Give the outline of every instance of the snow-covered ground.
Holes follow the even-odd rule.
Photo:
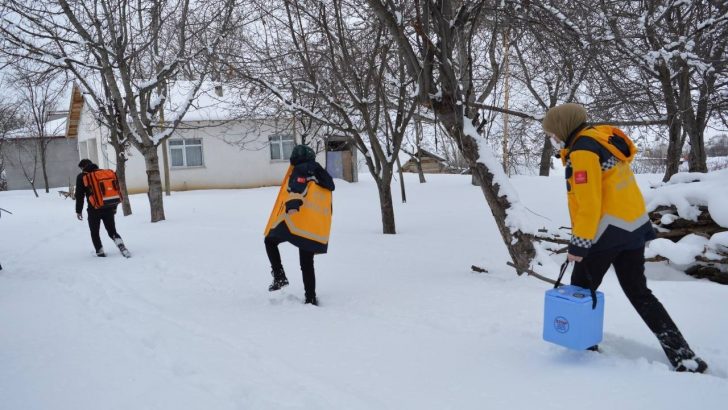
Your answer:
[[[280,246],[291,284],[282,296],[267,293],[270,275],[261,235],[278,188],[243,190],[180,192],[165,198],[167,221],[151,225],[145,195],[131,197],[135,215],[117,218],[118,229],[134,256],[124,260],[104,237],[108,258],[94,257],[86,223],[76,220],[72,202],[52,193],[36,200],[29,191],[0,192],[0,206],[15,213],[0,218],[0,374],[0,408],[4,410],[61,409],[560,409],[570,407],[597,409],[724,409],[728,400],[728,287],[693,279],[660,263],[647,265],[650,284],[694,348],[710,365],[709,375],[673,373],[659,345],[624,297],[613,274],[608,274],[601,289],[606,295],[605,334],[601,353],[572,351],[541,341],[543,300],[549,285],[530,277],[519,277],[505,265],[507,254],[479,188],[470,185],[470,176],[429,175],[427,184],[418,185],[416,175],[406,175],[408,204],[396,203],[397,235],[382,236],[375,184],[363,174],[358,185],[337,180],[330,254],[315,257],[320,308],[304,305],[297,250],[288,244]],[[534,218],[555,227],[569,225],[562,176],[513,178],[514,187]],[[645,188],[661,176],[639,176]],[[489,273],[472,273],[472,264],[489,268]]]

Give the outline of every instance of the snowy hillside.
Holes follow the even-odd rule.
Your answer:
[[[0,206],[15,213],[0,218],[0,368],[0,410],[70,409],[558,409],[575,406],[593,409],[723,409],[728,401],[728,321],[725,317],[728,287],[691,278],[662,264],[648,264],[649,285],[673,317],[695,351],[710,364],[709,375],[673,373],[659,345],[623,295],[613,273],[608,274],[601,289],[606,294],[605,335],[601,353],[571,351],[541,340],[544,293],[550,286],[533,278],[519,277],[505,265],[507,254],[479,188],[470,185],[470,176],[429,175],[427,184],[418,185],[416,174],[407,175],[407,204],[396,203],[397,236],[382,236],[375,184],[363,174],[358,185],[337,180],[329,254],[315,257],[320,308],[304,304],[297,250],[288,244],[280,247],[291,284],[281,296],[266,291],[271,278],[261,235],[278,188],[174,193],[165,199],[167,221],[151,225],[145,195],[132,196],[133,217],[117,216],[117,227],[134,256],[128,260],[121,257],[102,234],[109,258],[95,258],[86,223],[76,221],[72,202],[53,194],[36,199],[30,192],[0,192]],[[534,218],[555,226],[568,225],[563,178],[514,177],[513,184]],[[471,273],[472,264],[486,267],[490,273]],[[661,178],[638,176],[645,187]]]

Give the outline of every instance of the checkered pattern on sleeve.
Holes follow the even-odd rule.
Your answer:
[[[572,235],[570,242],[570,245],[576,246],[582,248],[589,249],[592,245],[592,240]]]

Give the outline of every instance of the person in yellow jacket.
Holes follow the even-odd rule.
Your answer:
[[[561,146],[560,157],[565,167],[567,195],[572,231],[567,258],[575,263],[570,284],[595,290],[599,287],[609,267],[613,265],[620,285],[630,302],[659,341],[675,371],[703,372],[708,368],[706,362],[696,356],[663,306],[647,286],[644,270],[644,251],[646,242],[656,237],[648,216],[643,198],[630,166],[637,150],[630,138],[618,128],[608,125],[591,125],[587,123],[587,111],[579,104],[568,103],[549,109],[542,122],[543,130],[557,147]]]
[[[331,221],[331,193],[335,188],[334,181],[328,172],[315,161],[315,152],[307,145],[296,145],[293,150],[290,159],[291,166],[283,183],[265,230],[265,246],[272,270],[273,281],[269,287],[269,291],[276,291],[289,284],[281,260],[278,245],[283,242],[288,242],[299,248],[299,258],[303,279],[306,304],[318,305],[314,265],[314,255],[328,252],[328,237]]]

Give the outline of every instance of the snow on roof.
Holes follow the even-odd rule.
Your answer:
[[[65,137],[66,129],[67,117],[63,117],[45,123],[45,137]],[[24,139],[35,138],[38,136],[33,125],[26,126],[12,130],[5,134],[5,139]]]
[[[230,88],[222,84],[209,81],[203,82],[196,95],[192,95],[197,82],[189,81],[177,81],[168,87],[168,96],[165,105],[165,110],[174,113],[181,109],[186,103],[188,99],[192,99],[191,105],[183,117],[183,121],[221,121],[234,119],[239,117],[239,105],[240,99],[237,93],[233,93]],[[218,95],[215,88],[219,86],[222,92],[222,96]]]
[[[240,109],[243,99],[235,89],[218,82],[208,81],[203,81],[199,89],[195,94],[196,81],[179,80],[169,83],[167,87],[167,96],[164,113],[166,122],[170,122],[176,119],[190,99],[192,104],[183,116],[183,121],[187,122],[198,121],[224,121],[240,118]],[[91,109],[96,109],[97,105],[86,89],[83,93],[84,99]],[[134,82],[134,93],[138,92],[139,88],[148,86],[150,81],[140,80]],[[102,97],[101,85],[94,82],[89,81],[89,85]],[[216,88],[221,88],[222,96],[218,95]],[[152,100],[159,100],[159,95],[153,95]]]

